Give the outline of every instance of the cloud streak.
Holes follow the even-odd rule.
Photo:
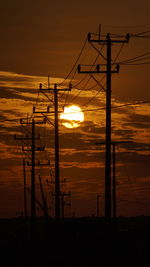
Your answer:
[[[96,146],[95,143],[105,140],[105,109],[103,111],[105,100],[103,94],[100,101],[98,96],[86,109],[81,105],[90,99],[94,96],[86,91],[85,95],[77,97],[76,102],[84,110],[85,120],[78,129],[66,129],[62,124],[60,119],[60,161],[61,179],[68,178],[68,183],[67,188],[73,190],[72,194],[76,196],[76,200],[72,206],[80,214],[89,214],[94,207],[96,193],[99,191],[104,202],[104,184],[105,146],[101,147]],[[132,203],[133,195],[128,196],[127,194],[130,183],[128,182],[129,176],[135,181],[132,184],[134,191],[138,190],[140,197],[140,202],[147,215],[147,205],[144,204],[149,202],[147,196],[147,186],[149,186],[149,126],[150,106],[146,104],[144,107],[132,108],[125,107],[112,110],[112,140],[133,140],[133,144],[121,145],[117,148],[117,176],[121,177],[119,178],[118,192],[120,201],[124,199]],[[14,140],[14,133],[21,134],[19,123],[21,116],[26,117],[26,113],[32,114],[32,108],[36,102],[38,90],[36,90],[40,79],[45,84],[45,77],[36,77],[11,73],[1,72],[0,75],[3,86],[1,91],[2,97],[0,100],[1,116],[1,130],[0,143],[1,147],[0,151],[1,167],[0,171],[2,184],[8,185],[6,180],[12,182],[12,188],[10,185],[9,190],[15,192],[16,188],[23,186],[22,173],[22,157],[26,156],[17,152],[17,145]],[[52,125],[48,124],[47,125],[36,128],[36,134],[42,132],[42,138],[47,150],[46,154],[37,155],[37,160],[51,160],[51,165],[54,172],[54,129]],[[52,105],[45,96],[39,95],[38,101],[36,106],[38,110],[46,110],[47,105],[51,104],[51,110],[54,110]],[[126,210],[119,209],[120,215],[136,214],[136,209],[135,212],[132,205],[128,214]],[[113,100],[114,105],[118,106],[125,103],[114,99]],[[66,96],[61,95],[61,102],[60,107],[64,106],[64,100]],[[79,201],[85,209],[78,210],[77,205]],[[86,203],[91,202],[91,208],[85,208]],[[98,103],[103,110],[92,110],[98,107]],[[2,121],[5,119],[13,119],[9,123]],[[129,174],[125,175],[124,168],[128,169]],[[30,181],[30,169],[28,169],[28,181]],[[72,95],[76,96],[76,91],[72,90]],[[50,114],[49,119],[53,119],[53,115]],[[22,128],[22,136],[26,133]],[[45,172],[49,175],[49,171]]]

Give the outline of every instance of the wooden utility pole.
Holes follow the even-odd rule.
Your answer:
[[[105,152],[105,217],[108,222],[111,218],[111,205],[112,207],[111,198],[111,77],[112,73],[118,73],[119,71],[119,66],[117,63],[116,67],[113,71],[111,67],[112,65],[111,52],[111,48],[113,43],[127,43],[129,40],[129,35],[128,33],[125,40],[117,40],[111,39],[111,37],[109,33],[106,35],[105,39],[101,39],[100,33],[98,36],[98,39],[92,39],[91,37],[91,33],[89,33],[88,36],[88,41],[106,61],[106,70],[101,70],[101,64],[96,65],[96,66],[95,70],[89,71],[81,71],[81,67],[79,64],[78,68],[78,72],[81,73],[89,73],[92,77],[92,74],[105,73],[106,73],[106,125],[106,129],[105,134],[106,138],[105,147],[106,145]],[[103,44],[107,46],[106,58],[103,56],[93,44],[94,43]],[[94,80],[96,80],[95,77]]]

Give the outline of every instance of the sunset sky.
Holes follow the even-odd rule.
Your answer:
[[[70,93],[59,93],[59,108],[61,112],[66,105],[78,105],[84,113],[84,120],[78,128],[65,128],[60,119],[60,157],[61,179],[66,179],[66,183],[62,185],[62,191],[71,191],[71,208],[66,207],[66,215],[89,216],[96,214],[96,194],[100,193],[100,215],[104,215],[104,147],[99,147],[94,144],[105,140],[105,93],[95,81],[88,75],[76,73],[78,64],[84,65],[104,64],[104,61],[86,40],[88,32],[97,33],[101,23],[101,35],[109,33],[123,35],[129,33],[133,35],[150,30],[150,23],[149,16],[150,4],[149,0],[137,1],[109,1],[66,1],[13,1],[1,2],[0,31],[1,40],[0,45],[0,136],[0,217],[15,217],[17,212],[23,211],[23,187],[22,160],[24,156],[21,151],[22,142],[14,140],[14,134],[21,135],[20,118],[32,115],[32,109],[34,105],[39,110],[45,110],[49,104],[54,109],[46,96],[39,92],[39,84],[43,83],[43,88],[46,88],[49,74],[52,89],[55,83],[62,84],[62,88],[67,88],[71,80],[73,87]],[[126,145],[118,145],[117,150],[117,183],[118,215],[126,216],[149,215],[150,196],[150,171],[149,167],[150,157],[150,84],[149,80],[150,68],[149,51],[150,38],[132,36],[127,45],[116,44],[112,45],[112,62],[119,63],[144,55],[134,61],[128,61],[129,65],[121,64],[119,74],[112,75],[112,141],[129,140],[134,142]],[[43,143],[46,147],[46,152],[37,155],[37,160],[51,160],[51,167],[54,172],[54,127],[48,123],[36,129],[36,134],[41,133]],[[41,170],[42,179],[50,210],[50,215],[54,214],[53,206],[54,201],[51,193],[54,189],[54,185],[45,183],[50,171],[49,168]],[[102,73],[93,75],[104,88],[106,80]],[[98,50],[102,49],[102,54],[106,57],[106,48],[96,44]],[[37,194],[40,200],[38,178],[37,175]],[[29,167],[28,171],[27,180],[30,186]],[[49,120],[53,121],[53,117],[49,114]],[[28,193],[28,202],[31,197]],[[83,69],[89,69],[85,65]],[[125,105],[129,103],[134,105]]]

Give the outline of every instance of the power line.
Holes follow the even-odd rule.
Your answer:
[[[62,81],[59,85],[58,83],[59,86],[63,84],[68,78],[74,69],[77,64],[77,63],[79,60],[82,54],[84,49],[87,42],[87,36],[86,38],[81,49],[79,54],[73,66],[63,81],[63,83]]]
[[[80,82],[77,84],[72,87],[74,87],[79,90],[80,90],[77,94],[77,95],[72,98],[71,101],[72,102],[77,98],[88,84],[91,79],[91,75],[88,79],[88,80],[82,88],[76,88],[78,84],[79,86]],[[90,71],[92,69],[96,62],[99,56],[99,54],[98,54],[95,59],[92,65],[90,65]],[[100,53],[101,52],[104,46],[103,44],[100,49]],[[86,74],[82,80],[86,79],[84,78],[87,77],[88,74]],[[94,85],[94,87],[86,89],[84,90],[89,90],[95,87]]]
[[[147,104],[150,103],[150,100],[146,101],[138,101],[134,103],[129,103],[116,106],[112,106],[112,109],[122,108],[123,107],[130,106],[134,106],[143,104]],[[99,108],[87,109],[81,111],[83,112],[88,112],[92,111],[105,110],[105,107],[101,107],[103,108]],[[0,121],[0,123],[3,122],[7,122],[11,121],[9,122],[18,121],[19,123],[19,119],[15,119],[9,120],[5,119],[7,120]],[[64,114],[70,114],[79,113],[77,112],[71,112],[67,113]],[[53,116],[54,115],[50,114],[45,117]],[[57,112],[60,114],[63,112]],[[41,118],[41,116],[38,117]]]
[[[149,65],[150,63],[150,62],[142,62],[140,63],[121,63],[121,65],[135,65],[133,66],[142,65]]]
[[[137,56],[135,57],[130,58],[120,62],[118,62],[118,64],[127,63],[131,61],[135,61],[136,60],[137,62],[138,58],[140,60],[142,60],[142,57],[146,57],[145,56],[150,54],[149,50],[148,52],[145,53]]]
[[[123,26],[119,25],[120,26],[116,25],[114,25],[110,24],[112,25],[107,24],[103,24],[101,25],[105,27],[120,28],[120,29],[127,28],[140,28],[144,27],[142,28],[150,26],[150,23],[146,23],[146,24],[131,25],[124,25],[126,26],[122,25]]]

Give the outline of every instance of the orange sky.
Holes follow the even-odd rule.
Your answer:
[[[78,56],[88,32],[96,32],[101,22],[103,35],[108,32],[119,33],[136,33],[149,30],[149,1],[139,2],[135,1],[123,3],[116,1],[112,5],[101,4],[97,1],[91,2],[86,1],[74,2],[66,1],[54,3],[47,1],[36,1],[36,5],[27,1],[21,3],[15,0],[2,3],[0,21],[1,42],[0,53],[0,104],[1,114],[0,123],[1,127],[0,146],[0,194],[1,198],[0,217],[16,216],[16,212],[23,210],[23,189],[22,166],[22,155],[19,150],[18,142],[14,141],[13,136],[20,133],[19,118],[25,117],[27,113],[31,114],[33,105],[35,105],[38,94],[39,83],[47,84],[47,75],[50,75],[50,81],[52,85],[56,82],[60,83],[70,70]],[[89,77],[85,77],[82,81],[84,75],[74,75],[74,70],[68,78],[73,77],[72,83],[77,84],[80,80],[79,89],[74,88],[68,96],[62,95],[60,102],[60,109],[65,103],[79,105],[84,112],[85,120],[78,129],[66,129],[60,122],[60,143],[61,177],[67,179],[67,183],[61,186],[63,190],[72,192],[72,209],[67,208],[66,214],[87,215],[96,214],[96,194],[100,193],[101,209],[100,214],[104,215],[104,150],[95,146],[95,142],[104,140],[105,126],[105,113],[103,109],[105,101],[105,92],[98,93],[98,86],[91,90],[82,90],[93,87],[96,82],[90,81],[86,87]],[[149,128],[150,120],[150,107],[148,103],[142,105],[117,108],[112,110],[112,140],[134,140],[133,144],[124,145],[117,147],[117,178],[118,214],[126,216],[144,214],[149,214],[149,200],[150,179],[149,162],[150,158],[149,151],[150,132]],[[112,76],[112,106],[138,101],[150,101],[149,80],[149,65],[131,66],[121,65],[120,73]],[[149,39],[132,38],[129,43],[123,49],[117,62],[149,52]],[[53,126],[48,125],[39,129],[46,137],[47,155],[41,154],[42,159],[51,158],[53,168]],[[92,64],[96,57],[96,52],[87,43],[78,63],[85,64]],[[46,98],[40,94],[37,105],[38,109],[45,109],[49,104]],[[45,178],[43,178],[44,188],[50,203],[52,203],[52,197],[49,192],[53,190],[53,186],[47,187]],[[121,46],[116,44],[112,49],[112,57],[115,58]],[[52,204],[50,204],[52,216],[53,212]],[[31,178],[28,173],[28,184]],[[98,57],[97,63],[101,63]],[[16,121],[4,121],[8,119]],[[36,191],[39,192],[39,184]],[[100,76],[95,77],[100,80]],[[106,52],[104,47],[103,54]],[[103,83],[105,87],[105,78]]]

